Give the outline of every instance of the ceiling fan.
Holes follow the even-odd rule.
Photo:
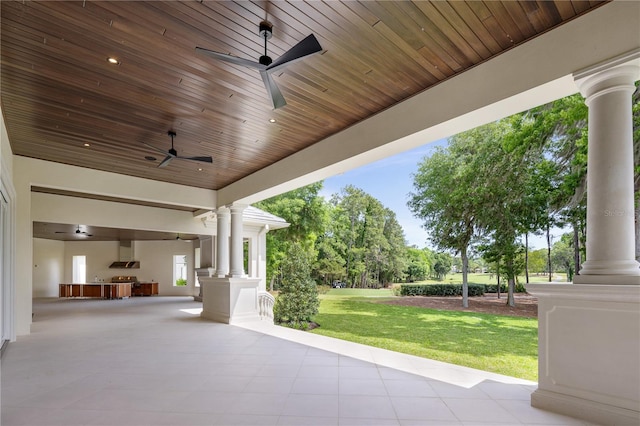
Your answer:
[[[174,148],[174,137],[176,136],[176,132],[172,131],[168,131],[168,135],[170,136],[171,140],[171,148],[167,151],[165,151],[152,145],[142,142],[147,146],[153,149],[166,155],[166,156],[162,161],[157,167],[162,168],[166,166],[174,159],[180,159],[196,161],[201,162],[212,163],[212,156],[203,156],[187,157],[179,156]]]
[[[190,239],[186,239],[180,236],[180,233],[177,233],[175,238],[164,238],[163,240],[177,241],[190,242],[192,241]]]
[[[267,54],[267,42],[272,36],[272,24],[267,21],[262,21],[259,25],[259,35],[264,38],[264,55],[259,58],[258,62],[252,61],[227,54],[213,51],[196,46],[196,51],[214,58],[234,64],[248,67],[258,69],[262,78],[275,110],[286,105],[286,101],[272,77],[271,73],[279,70],[307,56],[321,51],[322,49],[314,34],[309,35],[286,52],[274,62]]]
[[[81,231],[80,229],[80,225],[78,225],[76,230],[75,232],[59,231],[55,231],[55,234],[75,234],[79,236],[86,237],[92,237],[93,235],[85,231]]]

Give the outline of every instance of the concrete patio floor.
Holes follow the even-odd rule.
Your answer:
[[[530,407],[530,394],[536,387],[535,383],[274,326],[262,322],[233,326],[204,321],[199,316],[201,304],[184,297],[155,297],[118,300],[76,300],[34,299],[34,319],[31,335],[20,338],[9,346],[0,363],[2,425],[379,425],[583,425],[589,423]]]

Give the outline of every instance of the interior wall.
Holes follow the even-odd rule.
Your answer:
[[[0,189],[3,197],[0,216],[0,225],[2,234],[0,241],[0,340],[15,340],[16,336],[15,316],[16,270],[16,193],[13,181],[13,155],[2,113],[0,107]]]
[[[135,246],[136,258],[142,263],[138,277],[140,281],[158,281],[159,295],[168,296],[189,296],[197,294],[195,287],[194,262],[194,242],[179,241],[139,241],[135,242]],[[187,255],[187,286],[173,286],[173,255]]]
[[[59,241],[34,238],[33,243],[33,293],[33,297],[56,297],[59,295],[58,288],[58,284],[64,282],[65,250],[65,245],[63,241]]]
[[[62,242],[47,240],[34,239],[34,264],[39,265],[34,270],[34,297],[50,297],[58,295],[58,283],[70,283],[72,279],[72,259],[74,255],[85,255],[87,263],[87,282],[101,281],[110,282],[112,277],[121,275],[128,276],[135,276],[140,282],[159,282],[159,295],[168,296],[182,295],[187,296],[195,294],[194,255],[194,246],[192,242],[180,241],[134,241],[134,260],[140,261],[140,268],[132,269],[113,269],[108,266],[119,258],[119,243],[115,241],[102,242],[96,241],[72,241]],[[188,285],[183,287],[177,287],[173,285],[173,255],[187,255],[188,272],[187,277]],[[41,279],[36,275],[48,273],[40,267],[44,262],[55,257],[54,248],[59,247],[56,243],[61,244],[61,273],[55,278]]]
[[[65,247],[64,254],[64,268],[63,283],[72,283],[72,274],[73,256],[78,255],[86,255],[86,282],[102,281],[109,282],[112,277],[123,273],[119,270],[109,269],[109,265],[119,259],[119,243],[116,241],[68,241],[64,243]],[[135,275],[130,272],[126,272],[126,275]]]

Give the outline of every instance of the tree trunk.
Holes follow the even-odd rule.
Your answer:
[[[501,297],[501,293],[500,274],[500,264],[499,260],[496,264],[497,285],[497,296],[499,300]]]
[[[513,264],[513,260],[510,259],[506,261],[506,267],[508,283],[508,292],[507,305],[511,307],[515,307],[514,291],[515,289],[515,280],[513,274],[514,269]]]
[[[528,257],[529,252],[528,237],[528,233],[529,232],[525,233],[525,280],[528,285],[529,281],[529,277],[528,262],[529,255]]]
[[[515,300],[514,295],[515,285],[515,281],[513,277],[509,277],[508,280],[508,295],[507,304],[511,307],[515,307]]]
[[[546,230],[547,247],[548,253],[547,252],[548,262],[548,281],[551,282],[552,280],[552,273],[551,252],[551,242],[550,227],[547,223]]]
[[[274,290],[275,275],[273,276],[272,277],[270,281],[270,291],[273,292]]]
[[[580,245],[579,232],[578,228],[574,222],[573,227],[573,233],[574,255],[574,276],[579,274],[580,269],[581,265],[580,254]]]
[[[462,296],[463,308],[468,308],[468,271],[467,273],[468,265],[468,260],[466,247],[461,251],[462,267],[463,280],[462,289]]]

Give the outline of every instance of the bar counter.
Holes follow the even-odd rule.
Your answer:
[[[132,283],[95,283],[73,284],[65,284],[61,283],[59,286],[59,297],[64,298],[91,298],[114,299],[119,299],[131,297],[131,287]]]

